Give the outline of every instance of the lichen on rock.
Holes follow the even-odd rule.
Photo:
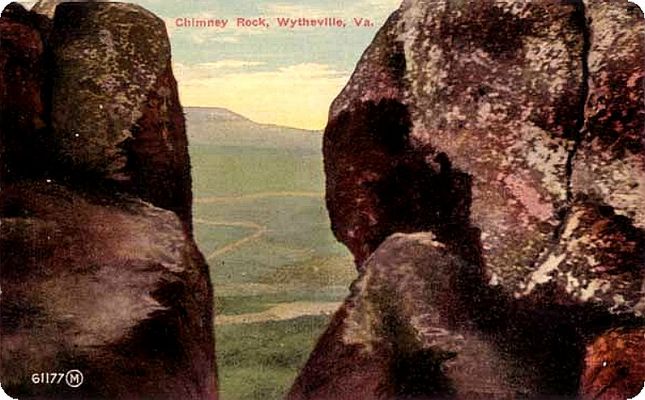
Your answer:
[[[308,398],[343,391],[323,369],[335,361],[352,373],[338,379],[346,386],[374,378],[368,398],[384,398],[411,383],[393,384],[393,369],[413,344],[396,347],[397,339],[377,328],[394,319],[409,327],[429,312],[447,318],[456,312],[451,296],[441,299],[419,289],[447,279],[430,272],[442,265],[445,256],[472,266],[464,280],[471,284],[451,287],[468,305],[464,323],[471,328],[470,343],[483,353],[465,366],[492,362],[501,371],[492,387],[481,370],[470,379],[443,375],[451,363],[421,366],[413,385],[427,385],[418,398],[434,398],[429,380],[448,385],[442,395],[466,398],[493,396],[490,387],[500,389],[499,398],[579,395],[586,347],[613,329],[643,325],[645,270],[643,232],[645,109],[645,22],[641,11],[627,1],[425,1],[407,0],[388,19],[362,57],[350,81],[332,104],[324,141],[327,203],[334,233],[350,249],[362,276],[294,386],[294,398]],[[445,247],[442,257],[428,250],[412,272],[406,252],[393,246],[391,234],[429,232]],[[521,369],[541,372],[533,380],[520,374]],[[350,367],[354,359],[364,375]],[[522,382],[519,387],[505,385],[509,382]],[[500,357],[510,364],[493,362]]]
[[[548,398],[552,396],[573,397],[577,394],[584,340],[576,334],[586,323],[579,312],[570,320],[558,316],[564,309],[536,310],[531,303],[507,298],[481,281],[479,266],[466,261],[455,252],[454,244],[443,243],[431,232],[418,232],[413,234],[395,234],[385,240],[367,260],[346,301],[334,317],[291,390],[288,399],[374,399],[407,398],[423,399],[444,398],[466,399],[479,398]]]
[[[62,154],[73,167],[101,174],[107,178],[117,180],[129,178],[123,173],[127,163],[124,144],[133,138],[132,128],[142,115],[142,108],[149,92],[169,62],[170,46],[166,35],[160,36],[161,32],[166,33],[163,21],[138,6],[115,3],[63,3],[57,7],[51,41],[54,62],[52,96],[52,127]]]
[[[643,100],[642,79],[643,19],[625,2],[496,2],[431,2],[406,1],[389,19],[363,57],[349,83],[332,105],[325,141],[328,204],[335,235],[352,249],[359,266],[389,234],[431,229],[440,237],[451,236],[454,225],[469,223],[478,230],[486,279],[513,295],[528,294],[526,278],[537,273],[559,237],[577,196],[593,197],[598,206],[609,206],[640,230],[639,209],[643,200],[642,127]],[[611,151],[602,151],[599,135],[607,136],[609,126],[619,135],[611,144]],[[442,191],[455,194],[450,206],[439,206]],[[453,179],[435,180],[449,166]],[[372,157],[383,145],[392,147],[381,157]],[[340,144],[351,142],[358,151],[343,151]],[[607,48],[611,40],[616,40],[618,57]],[[401,168],[413,158],[415,167]],[[388,203],[387,197],[399,197],[398,202]],[[537,286],[550,282],[549,273]],[[610,104],[599,108],[599,99]]]

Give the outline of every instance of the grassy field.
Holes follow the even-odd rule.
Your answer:
[[[250,324],[221,326],[217,331],[218,360],[222,399],[278,399],[284,396],[294,378],[294,368],[303,365],[315,343],[315,339],[326,327],[329,318],[318,316],[307,316],[290,320]]]
[[[349,284],[355,278],[351,255],[332,236],[323,197],[324,181],[320,151],[320,133],[302,132],[290,134],[312,135],[299,138],[298,146],[256,146],[257,140],[239,143],[192,143],[190,148],[193,167],[195,203],[194,210],[196,238],[203,253],[208,257],[216,293],[215,301],[217,346],[221,396],[223,400],[244,399],[278,399],[283,397],[329,321],[331,309],[346,296]],[[191,128],[189,113],[189,134]]]

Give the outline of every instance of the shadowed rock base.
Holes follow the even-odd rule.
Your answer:
[[[3,188],[0,204],[2,219],[0,238],[2,301],[0,316],[2,326],[0,374],[5,391],[14,398],[83,399],[114,399],[137,398],[168,399],[215,399],[214,354],[211,311],[212,293],[207,279],[207,265],[175,214],[152,206],[135,198],[105,194],[78,194],[54,183],[30,182]],[[31,375],[40,372],[64,372],[78,368],[84,375],[84,385],[75,389],[62,385],[32,384]]]
[[[375,399],[461,399],[576,398],[583,366],[582,361],[585,339],[583,332],[590,322],[585,320],[586,310],[570,309],[568,317],[563,317],[565,310],[557,307],[539,309],[535,304],[504,299],[498,291],[492,290],[479,280],[479,267],[466,262],[451,251],[450,246],[438,241],[433,233],[397,234],[387,239],[366,262],[360,277],[352,286],[352,293],[334,318],[293,387],[289,399]],[[592,324],[599,329],[608,322],[597,318]]]

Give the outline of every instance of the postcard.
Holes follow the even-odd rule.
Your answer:
[[[0,378],[1,399],[299,400],[546,399],[621,400],[640,398],[645,382],[645,29],[642,7],[626,0],[238,0],[126,0],[122,2],[39,0],[4,3],[0,24]]]

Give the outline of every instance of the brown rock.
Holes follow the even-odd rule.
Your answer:
[[[2,322],[0,374],[4,390],[14,398],[46,398],[50,399],[95,398],[216,399],[216,391],[212,321],[212,290],[209,282],[207,265],[175,214],[152,206],[134,198],[109,194],[79,194],[54,183],[32,182],[3,188],[1,202],[2,219],[0,241],[2,301],[0,316]],[[31,374],[38,372],[63,372],[78,368],[84,375],[84,384],[74,389],[61,385],[31,384]]]
[[[588,23],[588,95],[584,110],[585,124],[581,131],[579,146],[572,159],[571,172],[571,204],[568,208],[557,243],[544,253],[536,265],[541,266],[531,274],[525,293],[530,293],[536,285],[556,285],[564,294],[557,297],[557,301],[590,301],[602,305],[613,313],[624,313],[642,316],[645,309],[645,300],[641,289],[645,272],[645,254],[642,250],[644,237],[643,213],[645,198],[645,150],[643,146],[645,126],[645,24],[642,13],[636,6],[626,1],[589,1],[584,4]]]
[[[581,385],[581,395],[582,399],[615,400],[622,400],[628,398],[635,398],[645,387],[645,360],[643,356],[645,352],[645,331],[642,327],[638,329],[622,329],[609,331],[598,338],[587,347],[587,353],[585,359],[585,369]]]
[[[645,88],[642,83],[645,67],[645,23],[638,9],[626,1],[534,1],[428,2],[408,0],[387,21],[361,59],[351,80],[332,105],[324,139],[327,203],[334,233],[353,253],[362,276],[294,386],[293,399],[334,397],[365,383],[366,398],[417,397],[498,398],[577,396],[583,371],[584,347],[611,328],[643,325],[645,259],[642,215],[644,174]],[[372,327],[393,320],[415,332],[414,321],[431,314],[439,329],[465,339],[453,358],[430,367],[419,360],[436,360],[436,352],[424,354],[416,341],[400,345],[399,336],[370,328],[363,342],[347,342],[347,332],[362,324]],[[418,249],[422,262],[385,239],[396,232],[413,233],[430,230],[444,251]],[[409,369],[421,374],[401,383],[392,366],[411,359],[423,367]],[[439,287],[448,279],[453,279],[439,298],[417,287]],[[627,357],[632,364],[642,361],[634,352]],[[372,289],[360,294],[356,288],[363,284]],[[445,268],[446,258],[452,264],[472,266]]]
[[[6,392],[16,398],[82,399],[217,399],[212,310],[213,296],[207,265],[191,235],[191,177],[183,115],[170,65],[170,50],[163,22],[140,7],[124,4],[60,4],[54,22],[14,5],[6,9],[0,22],[0,79],[2,182],[0,197],[0,258],[2,262],[0,310],[0,380]],[[81,387],[32,383],[32,374],[73,370],[80,370],[85,378]]]
[[[539,267],[527,277],[525,290],[520,295],[527,295],[554,290],[558,293],[547,300],[570,305],[591,302],[614,314],[642,315],[645,305],[642,298],[643,270],[645,263],[645,233],[632,225],[632,221],[623,216],[617,215],[612,208],[588,198],[578,197],[568,212],[559,237],[559,242],[541,256],[538,262]]]
[[[578,254],[577,268],[550,268],[548,261],[563,258],[561,235],[575,203],[594,208],[608,206],[631,220],[618,224],[630,232],[615,233],[621,237],[640,235],[639,208],[645,196],[642,190],[642,147],[643,95],[642,18],[624,3],[547,1],[543,2],[426,2],[407,1],[389,19],[363,57],[353,77],[332,106],[324,144],[327,181],[327,202],[335,235],[352,250],[359,266],[391,233],[431,230],[444,242],[464,242],[459,227],[470,226],[479,231],[461,256],[470,260],[484,259],[484,280],[515,297],[550,295],[552,277],[559,293],[567,293],[568,273],[590,296],[566,296],[550,300],[565,303],[575,301],[603,303],[607,309],[641,315],[640,294],[633,289],[642,283],[642,260],[633,266],[630,275],[614,275],[615,285],[604,286],[581,260],[593,254]],[[612,147],[626,156],[601,150],[592,130],[606,132],[609,125],[620,127],[623,138]],[[599,118],[600,100],[610,102],[611,117]],[[641,260],[635,251],[627,256],[624,249],[614,256]],[[629,306],[617,307],[624,296]],[[613,39],[619,47],[607,50]],[[619,299],[607,302],[600,297]]]
[[[359,278],[352,286],[351,293],[323,336],[292,388],[289,399],[437,399],[480,399],[550,398],[554,396],[573,398],[577,393],[584,339],[578,332],[583,323],[579,313],[570,320],[563,319],[556,309],[535,311],[530,309],[531,304],[516,303],[487,288],[479,278],[479,266],[466,262],[454,253],[454,248],[437,240],[436,235],[429,233],[396,234],[387,239],[367,260]]]
[[[418,195],[427,214],[407,217],[421,222],[416,231],[432,226],[438,236],[450,235],[450,226],[463,224],[464,217],[482,231],[481,240],[489,278],[504,284],[512,290],[531,269],[531,263],[549,242],[558,225],[557,211],[567,200],[567,162],[581,117],[574,116],[582,108],[583,78],[584,15],[578,6],[553,2],[525,3],[486,2],[476,4],[452,2],[440,3],[406,2],[393,16],[363,58],[354,77],[332,107],[326,142],[336,141],[341,135],[349,141],[372,130],[368,125],[355,123],[351,129],[335,127],[344,114],[360,114],[365,106],[382,98],[399,102],[399,111],[381,114],[381,120],[396,119],[409,114],[407,125],[397,131],[383,132],[390,142],[400,141],[404,150],[393,155],[396,160],[416,152],[416,159],[425,160],[425,167],[415,167],[414,177],[438,175],[449,168],[453,177],[446,183],[425,185],[427,195]],[[350,171],[347,181],[363,174],[371,177],[370,187],[377,187],[394,169],[383,163],[388,172],[371,170],[369,148],[378,146],[358,140],[358,150],[351,161],[328,151],[326,165]],[[354,224],[331,213],[337,236],[344,241],[356,230],[371,231],[375,226],[381,240],[397,230],[388,220],[398,220],[398,216],[363,218],[363,222]],[[338,196],[352,196],[347,189],[333,190],[327,190],[330,209],[345,207],[355,217],[372,214],[370,204],[380,201],[379,193],[374,193],[375,200],[358,205],[344,203]],[[363,75],[379,69],[371,63],[382,63],[383,52],[396,62],[388,65],[387,73],[377,73],[369,80]],[[356,237],[354,241],[365,243],[366,250],[357,256],[358,263],[380,243]],[[455,186],[454,198],[462,199],[462,205],[446,199],[445,204],[435,205],[451,188]],[[327,167],[329,181],[334,181],[333,168]],[[396,213],[392,208],[380,214]],[[349,184],[357,190],[361,185]]]
[[[45,168],[42,162],[41,148],[46,135],[46,120],[43,88],[45,77],[43,62],[44,45],[39,31],[29,24],[29,13],[16,3],[13,3],[6,8],[0,21],[0,145],[2,151],[0,158],[2,166],[0,172],[2,183],[26,176],[33,175]],[[12,149],[11,153],[6,149]]]
[[[409,396],[445,395],[451,391],[440,367],[443,362],[452,358],[463,345],[465,340],[454,328],[460,324],[461,313],[442,313],[442,311],[457,311],[461,307],[459,296],[452,288],[459,272],[468,267],[462,261],[448,254],[432,233],[410,235],[395,235],[387,239],[366,262],[360,276],[352,285],[351,294],[334,317],[327,331],[320,340],[289,394],[288,399],[385,399]],[[434,268],[428,268],[429,259],[435,260]],[[434,305],[441,305],[444,309],[435,309]],[[445,273],[452,270],[456,273]]]
[[[132,178],[122,185],[126,190],[159,207],[176,212],[182,221],[188,225],[188,229],[192,232],[192,183],[185,120],[179,100],[177,86],[169,63],[149,94],[142,112],[142,117],[138,120],[133,129],[134,139],[127,145],[128,163],[126,169]]]
[[[436,157],[437,171],[426,164],[423,151],[414,148],[409,142],[410,117],[405,106],[395,100],[383,99],[376,103],[371,101],[356,105],[352,112],[342,112],[327,127],[324,145],[327,194],[327,205],[335,234],[353,253],[359,266],[383,240],[393,232],[412,232],[440,227],[443,233],[452,232],[468,224],[468,208],[470,204],[470,180],[468,176],[453,170],[446,157]]]
[[[594,1],[587,3],[588,18],[592,21],[590,28],[589,73],[589,95],[585,110],[586,126],[583,139],[573,164],[572,189],[574,193],[581,193],[599,200],[613,208],[617,214],[625,216],[639,229],[645,229],[645,59],[645,23],[642,12],[636,5],[627,1]]]

